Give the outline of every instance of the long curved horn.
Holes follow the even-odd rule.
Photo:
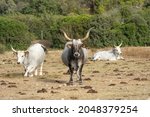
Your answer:
[[[68,45],[72,45],[72,41],[70,41],[66,43],[65,46],[66,48]]]
[[[122,44],[122,41],[119,46],[120,48]]]
[[[18,52],[11,46],[12,51],[16,53]]]
[[[90,31],[95,27],[93,27],[89,29],[85,37],[80,40],[82,41],[86,40],[89,36]]]
[[[71,41],[72,39],[68,37],[66,33],[62,30],[60,31],[62,31],[64,35],[67,40]]]

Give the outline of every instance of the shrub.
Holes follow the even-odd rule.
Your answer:
[[[133,23],[126,23],[128,24],[124,24],[122,27],[122,31],[123,30],[125,36],[130,39],[135,39],[136,37],[136,30],[137,32],[136,25]]]
[[[80,15],[70,14],[67,16],[53,15],[47,14],[43,14],[39,17],[38,17],[31,15],[18,15],[10,16],[7,18],[5,18],[7,23],[4,23],[4,18],[2,22],[2,24],[6,24],[4,25],[0,26],[1,27],[5,27],[4,29],[0,29],[0,39],[1,43],[6,44],[15,43],[19,44],[19,42],[21,46],[25,45],[26,41],[29,41],[34,37],[29,35],[32,35],[36,36],[37,40],[41,38],[41,31],[43,31],[43,39],[47,40],[51,43],[54,48],[63,48],[66,42],[62,32],[59,30],[62,29],[67,33],[69,37],[74,38],[82,38],[86,33],[89,28],[93,27],[95,28],[91,30],[90,34],[90,38],[86,41],[83,43],[87,46],[96,48],[95,47],[99,48],[100,47],[112,46],[115,44],[119,44],[122,40],[124,46],[126,45],[143,46],[148,44],[150,39],[150,14],[149,16],[150,10],[144,9],[140,12],[136,9],[132,8],[128,6],[122,6],[124,7],[114,9],[108,12],[106,12],[100,15]],[[12,22],[14,23],[9,23]],[[12,27],[14,28],[9,28]],[[3,33],[6,32],[8,33]]]
[[[2,44],[3,44],[8,48],[10,48],[10,45],[13,45],[15,48],[22,49],[26,48],[31,43],[32,37],[31,33],[28,32],[28,27],[23,23],[19,21],[4,17],[0,17],[0,40]]]
[[[5,52],[6,48],[3,44],[0,44],[0,54],[3,54]]]
[[[93,27],[95,28],[91,31],[90,38],[88,41],[88,45],[92,47],[104,47],[110,45],[109,32],[111,30],[112,26],[112,19],[110,17],[106,17],[98,15],[94,17],[93,17],[88,24],[88,27]]]
[[[50,20],[46,19],[44,21],[46,25],[47,23],[47,28],[50,35],[50,39],[52,39],[53,47],[56,48],[63,48],[65,44],[65,42],[66,42],[62,32],[59,30],[62,29],[72,38],[82,38],[85,34],[87,30],[85,29],[89,29],[87,27],[88,20],[89,20],[91,16],[89,15],[77,15],[75,16],[58,16],[56,17],[54,16],[49,19]]]

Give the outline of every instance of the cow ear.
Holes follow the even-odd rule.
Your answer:
[[[17,52],[13,52],[13,55],[17,55],[19,53]]]
[[[24,52],[26,57],[29,55],[29,51],[26,51]]]
[[[85,47],[83,48],[87,47],[83,44],[81,44],[80,47]]]
[[[70,48],[71,48],[72,44],[67,44],[67,47]]]

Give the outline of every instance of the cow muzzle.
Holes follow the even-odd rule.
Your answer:
[[[17,64],[20,64],[20,62],[17,62]]]
[[[79,57],[80,55],[80,53],[76,52],[74,53],[74,57]]]

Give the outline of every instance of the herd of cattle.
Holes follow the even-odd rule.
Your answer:
[[[84,42],[87,38],[88,39],[90,32],[93,28],[90,28],[87,33],[85,37],[81,39],[73,39],[69,37],[68,36],[62,29],[61,31],[63,32],[64,36],[68,41],[65,45],[65,47],[62,53],[61,58],[63,63],[69,68],[70,76],[69,84],[73,84],[73,74],[76,73],[80,84],[82,83],[82,71],[83,67],[86,62],[88,58],[88,54],[87,49],[83,47],[83,40]],[[38,68],[40,67],[39,75],[42,75],[42,70],[46,52],[47,52],[47,50],[45,46],[41,44],[37,43],[32,45],[25,51],[16,51],[11,45],[11,48],[13,52],[17,57],[17,64],[21,64],[24,66],[25,72],[24,76],[27,77],[31,77],[34,75],[38,75]],[[100,60],[113,60],[124,59],[121,55],[122,53],[120,48],[122,44],[122,43],[118,46],[113,46],[115,47],[111,50],[107,51],[100,51],[94,54],[94,55],[92,58],[93,61]]]

